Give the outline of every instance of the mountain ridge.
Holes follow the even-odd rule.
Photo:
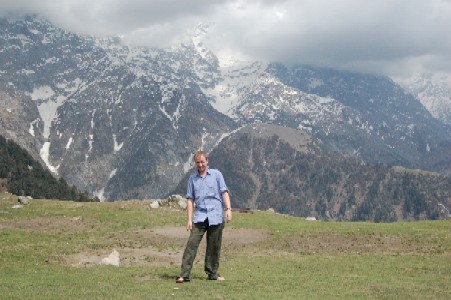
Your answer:
[[[191,153],[200,148],[210,152],[224,145],[225,141],[237,134],[239,128],[264,123],[305,131],[330,148],[362,161],[438,171],[446,175],[451,174],[450,154],[451,136],[445,125],[435,120],[420,102],[387,77],[368,75],[304,66],[285,66],[273,63],[255,62],[225,61],[206,48],[200,35],[172,49],[152,49],[134,48],[121,44],[118,38],[99,38],[79,36],[55,27],[46,21],[35,17],[14,20],[0,19],[0,41],[4,46],[0,56],[1,114],[16,122],[5,122],[0,129],[21,141],[33,155],[38,156],[52,170],[72,184],[97,196],[103,200],[158,198],[165,196],[175,188],[191,166]],[[15,112],[8,105],[13,102],[19,105],[22,113]]]

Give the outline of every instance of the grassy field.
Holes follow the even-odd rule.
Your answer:
[[[151,209],[148,201],[128,201],[109,203],[82,203],[47,200],[33,200],[22,208],[12,208],[18,198],[8,194],[0,194],[0,299],[7,299],[405,299],[451,299],[451,221],[403,222],[386,224],[313,222],[293,217],[266,212],[243,213],[235,212],[232,221],[226,226],[220,271],[227,281],[221,282],[207,281],[203,269],[203,251],[200,249],[192,274],[192,283],[175,284],[187,235],[185,229],[185,211],[167,207]],[[120,267],[102,264],[101,260],[111,253],[114,248],[119,252],[121,261]]]

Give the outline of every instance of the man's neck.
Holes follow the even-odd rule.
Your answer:
[[[199,175],[199,176],[203,177],[207,174],[208,170],[208,169],[209,168],[205,169],[205,171],[201,173],[201,172],[198,171]]]

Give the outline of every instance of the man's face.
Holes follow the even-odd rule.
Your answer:
[[[206,170],[208,165],[208,160],[204,157],[206,156],[200,155],[195,158],[195,163],[199,173],[202,174],[204,174]]]

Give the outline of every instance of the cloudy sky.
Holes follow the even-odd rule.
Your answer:
[[[394,77],[404,77],[420,72],[441,72],[451,74],[451,0],[229,0],[34,0],[0,0],[0,16],[15,13],[37,13],[67,30],[82,34],[102,36],[121,35],[127,43],[138,46],[167,47],[177,42],[191,28],[200,22],[214,24],[209,45],[214,50],[249,59],[325,66],[356,71],[385,74]]]

